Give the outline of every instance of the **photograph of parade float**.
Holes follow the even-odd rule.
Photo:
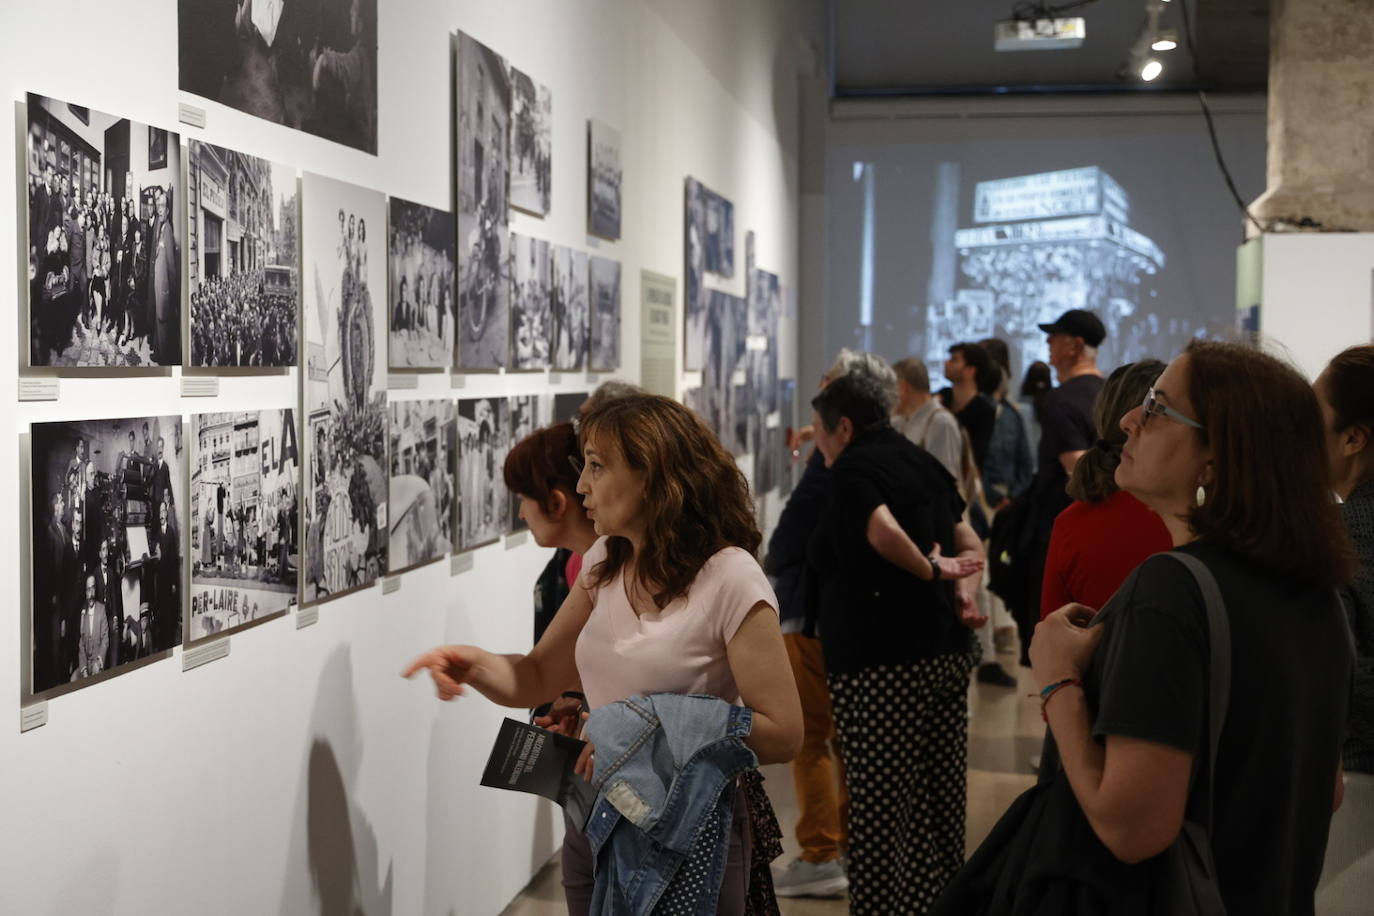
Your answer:
[[[306,358],[304,389],[306,468],[303,604],[315,603],[376,582],[387,567],[387,510],[386,311],[371,291],[386,289],[386,201],[381,193],[307,173],[303,184]]]
[[[299,454],[294,410],[276,410],[200,414],[192,416],[191,524],[190,528],[191,594],[188,642],[228,632],[283,614],[297,601],[299,491]]]

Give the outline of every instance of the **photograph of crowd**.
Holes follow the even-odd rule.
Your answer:
[[[377,154],[377,0],[232,0],[178,0],[179,89],[261,118],[371,153]]]
[[[288,409],[193,414],[191,425],[191,523],[190,527],[191,597],[187,630],[188,642],[230,632],[281,615],[297,602],[300,461],[295,411]]]
[[[394,573],[444,557],[452,550],[455,509],[454,469],[457,441],[454,401],[440,399],[393,402],[390,406],[389,546],[388,571]]]
[[[591,311],[590,328],[589,369],[595,371],[615,371],[620,365],[621,283],[621,265],[619,261],[592,255],[590,259],[589,275]]]
[[[552,368],[561,371],[582,371],[587,364],[589,343],[589,258],[586,252],[555,244],[552,250],[552,278],[550,300],[551,337],[553,342]]]
[[[299,306],[299,246],[296,169],[192,139],[188,146],[188,223],[191,365],[207,367],[274,367],[298,364],[297,329]]]
[[[28,308],[30,366],[95,367],[144,367],[181,364],[181,263],[178,210],[184,199],[179,136],[168,131],[31,93],[27,98]]]
[[[306,362],[303,390],[305,420],[306,474],[303,603],[318,602],[373,583],[386,570],[388,499],[386,448],[387,443],[385,311],[371,293],[385,288],[385,197],[380,193],[307,173],[303,182],[304,294]]]
[[[512,368],[520,370],[546,369],[550,367],[550,347],[553,340],[550,295],[550,243],[544,240],[511,233],[512,266]]]
[[[497,540],[508,530],[510,495],[504,481],[504,463],[512,441],[510,437],[510,404],[506,398],[476,398],[458,400],[458,488],[459,538],[457,550],[468,550]]]
[[[389,360],[392,367],[419,368],[449,368],[453,363],[455,322],[453,286],[455,239],[452,213],[392,197],[390,201],[389,291],[391,322]]]
[[[613,241],[618,240],[621,234],[621,190],[623,175],[621,163],[621,137],[619,131],[593,118],[588,124],[588,231],[593,235]]]
[[[686,371],[702,370],[705,351],[706,317],[708,302],[708,292],[704,284],[705,274],[705,255],[706,219],[705,196],[709,192],[695,179],[688,177],[685,182],[684,227],[685,262],[684,269],[684,367]]]
[[[186,470],[179,416],[37,423],[31,427],[31,472],[33,575],[30,626],[32,653],[32,692],[38,693],[111,670],[169,649],[182,642],[182,540]]]
[[[536,430],[549,426],[553,421],[554,395],[515,395],[509,399],[511,432],[509,440],[512,446],[530,435]],[[511,494],[509,532],[528,529],[528,524],[520,515],[520,501],[515,494]]]
[[[509,71],[512,93],[510,202],[513,207],[541,217],[549,214],[551,198],[551,93],[547,86],[537,83],[525,73],[513,67]]]
[[[456,179],[458,265],[459,367],[465,371],[497,369],[506,366],[510,348],[510,283],[508,254],[508,188],[510,181],[511,86],[505,59],[461,31],[454,37],[457,56]]]

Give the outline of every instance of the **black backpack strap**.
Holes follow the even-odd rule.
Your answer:
[[[1208,721],[1208,754],[1205,793],[1195,793],[1189,802],[1189,808],[1197,822],[1205,826],[1210,837],[1213,820],[1213,801],[1216,759],[1222,730],[1228,709],[1231,684],[1231,634],[1225,604],[1215,578],[1205,564],[1192,555],[1177,551],[1170,551],[1167,555],[1178,561],[1193,575],[1200,589],[1206,608],[1210,651]],[[1205,810],[1193,813],[1194,804],[1202,804],[1205,799]]]

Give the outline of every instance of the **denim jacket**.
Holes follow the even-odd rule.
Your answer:
[[[705,854],[704,884],[692,913],[713,915],[727,859],[736,779],[740,773],[757,767],[757,758],[743,740],[752,730],[752,712],[714,697],[657,694],[631,697],[599,708],[591,712],[583,735],[595,748],[594,788],[598,796],[584,830],[596,863],[596,881],[590,913],[605,916],[650,914],[699,841],[715,845],[696,854]]]

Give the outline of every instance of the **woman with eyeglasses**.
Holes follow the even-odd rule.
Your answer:
[[[1326,455],[1312,444],[1322,439],[1321,413],[1311,389],[1298,372],[1271,356],[1235,343],[1195,342],[1170,364],[1139,406],[1119,420],[1126,437],[1115,481],[1161,516],[1176,549],[1199,559],[1212,571],[1224,600],[1231,632],[1230,700],[1216,757],[1211,838],[1219,887],[1228,912],[1251,916],[1311,915],[1331,814],[1341,801],[1340,754],[1352,677],[1348,634],[1333,590],[1350,580],[1351,553],[1330,489]],[[1050,689],[1043,709],[1074,795],[1096,838],[1123,863],[1144,863],[1166,850],[1179,836],[1195,773],[1206,773],[1210,652],[1205,604],[1188,569],[1167,556],[1142,563],[1092,624],[1088,609],[1072,603],[1050,614],[1036,629],[1030,657],[1038,686]]]
[[[1067,603],[1075,602],[1095,609],[1101,609],[1134,568],[1153,554],[1171,549],[1170,535],[1159,516],[1115,483],[1115,475],[1127,437],[1119,421],[1133,408],[1137,407],[1166,366],[1158,360],[1146,359],[1119,367],[1108,377],[1095,403],[1093,422],[1102,437],[1075,465],[1066,490],[1075,501],[1055,519],[1042,582],[1040,620]]]
[[[752,729],[744,741],[762,764],[788,762],[802,739],[801,709],[778,622],[777,601],[754,555],[761,541],[747,484],[735,461],[695,414],[671,399],[652,395],[627,395],[593,406],[581,420],[579,435],[583,461],[577,487],[599,540],[587,551],[577,583],[538,643],[526,655],[502,655],[473,646],[441,646],[419,657],[405,670],[405,677],[427,669],[441,700],[450,700],[472,687],[499,705],[528,708],[555,696],[579,677],[592,710],[633,696],[669,693],[711,696],[752,709]],[[745,790],[737,793],[717,907],[719,913],[742,914],[750,887],[752,824]],[[595,773],[595,750],[588,744],[577,767],[590,781]]]

